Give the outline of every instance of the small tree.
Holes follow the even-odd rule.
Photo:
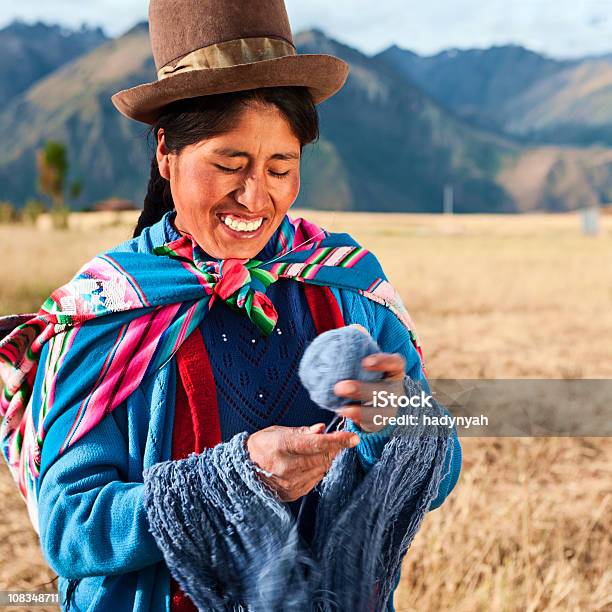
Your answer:
[[[66,205],[64,195],[66,187],[66,179],[69,167],[66,146],[62,143],[54,141],[48,141],[43,148],[37,152],[38,186],[40,192],[49,197],[52,203],[52,209],[51,214],[54,227],[61,228],[67,228],[70,210]],[[68,189],[70,200],[77,200],[82,192],[82,184],[80,180],[75,180],[70,185]]]
[[[69,198],[73,201],[78,200],[82,192],[83,187],[82,183],[78,178],[71,183],[69,190]]]
[[[66,149],[64,144],[54,141],[48,141],[42,149],[38,151],[37,156],[38,177],[39,181],[38,186],[41,193],[49,197],[51,200],[53,208],[58,208],[64,205],[64,189],[66,176],[68,168]]]

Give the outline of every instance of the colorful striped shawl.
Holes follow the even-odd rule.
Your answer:
[[[186,235],[154,249],[153,253],[125,252],[104,252],[84,265],[70,282],[54,291],[33,318],[20,325],[0,342],[0,379],[5,385],[0,401],[2,452],[26,502],[33,526],[38,533],[37,495],[46,420],[54,409],[55,386],[66,352],[85,351],[90,364],[95,346],[94,366],[73,379],[79,408],[57,456],[80,439],[135,391],[144,379],[167,363],[189,335],[200,323],[218,297],[244,312],[266,335],[276,324],[276,311],[265,293],[267,286],[279,278],[290,278],[298,281],[352,290],[391,309],[409,331],[413,343],[422,357],[414,327],[397,293],[388,282],[375,256],[360,246],[347,234],[332,234],[301,218],[293,220],[286,215],[277,233],[276,256],[267,262],[234,259],[210,261],[191,236]],[[32,391],[42,348],[49,343],[37,419],[33,418]],[[93,321],[103,317],[104,325],[95,325]],[[86,327],[88,332],[86,342],[81,331]]]

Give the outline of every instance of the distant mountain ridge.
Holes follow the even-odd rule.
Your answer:
[[[62,65],[97,47],[108,39],[101,28],[90,29],[85,26],[79,30],[70,30],[57,25],[48,25],[40,22],[30,25],[17,20],[0,30],[0,55],[2,59],[2,69],[0,73],[0,106],[2,106],[15,96],[23,92],[35,82],[49,74]]]
[[[148,43],[147,27],[137,26],[118,39],[108,40],[93,50],[38,81],[25,92],[11,100],[0,114],[0,136],[11,134],[6,146],[0,150],[0,197],[22,202],[36,195],[36,151],[47,139],[59,140],[67,145],[72,178],[82,178],[83,188],[82,201],[91,203],[112,195],[142,201],[146,184],[142,187],[146,165],[146,126],[126,120],[116,110],[110,100],[112,93],[154,78],[155,70]],[[135,181],[141,182],[140,190],[135,189]]]
[[[345,86],[329,102],[320,107],[324,139],[332,143],[349,180],[350,200],[347,206],[352,210],[414,211],[427,212],[442,210],[441,183],[454,184],[459,210],[471,213],[488,205],[492,211],[511,211],[515,209],[512,200],[494,180],[505,155],[513,150],[513,145],[488,134],[472,129],[448,114],[418,88],[409,83],[402,83],[393,68],[350,47],[327,37],[321,30],[315,29],[296,35],[296,43],[300,53],[329,53],[347,61],[350,66],[349,78]],[[307,204],[317,206],[315,200]]]
[[[437,211],[441,209],[441,182],[454,183],[459,210],[476,211],[486,207],[499,211],[515,211],[513,200],[494,179],[509,145],[485,133],[479,133],[450,116],[412,84],[401,84],[401,78],[392,67],[326,37],[319,29],[296,35],[295,41],[300,52],[332,53],[349,61],[352,69],[347,83],[340,93],[319,107],[322,127],[320,142],[305,151],[301,192],[298,201],[302,206],[353,210],[416,211]],[[0,136],[12,134],[9,145],[0,154],[0,183],[10,199],[20,202],[34,195],[36,150],[46,139],[58,139],[67,144],[75,175],[83,177],[83,201],[94,201],[112,195],[142,202],[147,184],[151,153],[145,143],[146,126],[123,118],[113,107],[109,97],[117,90],[156,79],[145,25],[140,24],[118,39],[110,40],[70,64],[55,71],[12,100],[0,114]]]
[[[543,79],[556,74],[571,63],[547,58],[517,45],[499,46],[484,50],[478,49],[459,50],[450,49],[428,57],[421,56],[393,45],[376,56],[392,65],[439,102],[462,117],[486,128],[498,128],[503,125],[505,118],[504,113],[507,102]]]
[[[612,145],[612,54],[564,61],[546,57],[517,45],[510,45],[486,49],[449,50],[424,58],[394,45],[376,56],[394,66],[408,79],[420,87],[446,108],[472,124],[517,138],[526,143],[580,145]]]
[[[305,149],[302,165],[302,187],[296,205],[321,209],[441,212],[444,185],[453,186],[456,212],[520,212],[534,210],[568,210],[612,200],[612,151],[604,141],[601,147],[566,146],[567,124],[576,126],[572,137],[584,139],[589,129],[601,137],[606,120],[607,64],[612,58],[590,58],[568,62],[547,58],[517,46],[467,51],[450,50],[427,59],[394,46],[372,57],[328,37],[320,28],[296,34],[295,41],[299,53],[329,53],[345,59],[351,67],[347,83],[339,93],[318,107],[321,120],[321,141]],[[0,137],[5,144],[0,151],[0,200],[8,199],[20,205],[36,193],[36,150],[49,138],[67,143],[73,178],[82,178],[84,188],[80,206],[113,196],[143,202],[153,149],[146,144],[147,126],[121,117],[109,100],[116,91],[156,79],[148,38],[148,25],[142,22],[118,38],[95,44],[96,30],[84,35],[93,48],[63,62],[0,106]],[[57,26],[45,26],[49,36],[58,36]],[[592,99],[587,117],[581,105]],[[26,45],[22,46],[24,57],[34,57]],[[597,100],[602,104],[598,114],[593,109]],[[563,142],[563,146],[550,146],[550,142]],[[70,31],[59,35],[70,40]]]

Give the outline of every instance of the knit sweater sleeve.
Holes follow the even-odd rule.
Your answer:
[[[144,489],[142,481],[138,482],[130,472],[128,443],[119,424],[123,415],[127,419],[125,402],[108,415],[90,432],[58,456],[57,452],[63,443],[76,417],[79,407],[71,396],[73,377],[82,376],[82,370],[68,352],[59,372],[52,414],[57,413],[58,417],[45,418],[46,435],[41,458],[41,472],[38,484],[38,511],[41,549],[51,568],[66,579],[77,579],[92,576],[121,574],[137,570],[161,561],[163,556],[149,530],[143,499]],[[40,368],[33,391],[33,412],[38,415],[45,369]],[[43,348],[41,366],[45,363],[49,346]],[[135,407],[145,410],[145,405]]]
[[[356,323],[363,325],[377,342],[383,352],[401,354],[406,361],[406,376],[420,384],[426,393],[431,393],[429,384],[425,375],[420,357],[405,327],[389,309],[352,291],[341,291],[333,289],[347,324]],[[362,467],[367,471],[380,459],[384,448],[395,427],[390,425],[377,432],[364,432],[351,419],[347,419],[345,427],[360,436],[360,444],[356,447]],[[440,485],[438,496],[433,500],[430,511],[440,506],[454,487],[458,479],[461,468],[461,447],[455,428],[451,433],[452,439],[445,458],[444,477]]]

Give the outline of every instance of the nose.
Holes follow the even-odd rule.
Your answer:
[[[243,186],[235,192],[235,197],[236,201],[246,207],[250,212],[255,213],[266,210],[270,200],[266,185],[266,181],[257,174],[254,173],[246,177],[246,178]]]

